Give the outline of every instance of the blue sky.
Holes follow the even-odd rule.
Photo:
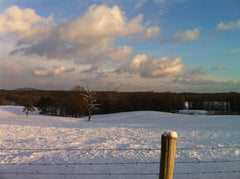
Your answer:
[[[98,1],[70,0],[40,0],[36,1],[22,0],[1,0],[0,31],[1,49],[0,60],[1,66],[0,89],[13,89],[21,87],[31,87],[48,90],[57,89],[67,90],[76,85],[89,86],[95,90],[142,91],[202,92],[240,92],[240,1],[236,0],[144,0],[122,0],[116,1],[106,0]]]

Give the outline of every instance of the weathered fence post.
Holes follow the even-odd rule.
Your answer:
[[[160,166],[159,179],[172,179],[173,177],[174,165],[175,157],[177,142],[178,137],[176,132],[172,131],[166,131],[162,134],[161,143],[161,153]]]

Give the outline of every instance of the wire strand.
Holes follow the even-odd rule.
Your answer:
[[[187,172],[183,173],[185,172],[181,173],[175,173],[172,175],[187,175],[202,174],[211,174],[226,173],[240,173],[240,171],[239,171],[233,170],[235,171],[214,171],[200,172]]]
[[[5,151],[9,150],[9,151],[13,150],[26,151],[60,151],[64,150],[69,151],[102,151],[108,151],[106,150],[113,151],[133,151],[157,151],[162,149],[160,148],[125,148],[116,148],[118,149],[110,148],[107,149],[103,148],[69,148],[63,149],[65,148],[38,148],[34,149],[22,148],[1,148],[0,150]],[[232,149],[239,148],[240,150],[240,146],[227,146],[225,147],[204,147],[186,148],[179,148],[175,149],[178,151],[187,150],[206,150],[223,149]]]
[[[22,148],[24,149],[16,148],[9,148],[5,149],[4,148],[0,149],[0,150],[5,151],[17,150],[22,151],[64,151],[62,150],[71,151],[108,151],[106,150],[113,151],[139,151],[143,150],[144,151],[149,151],[162,150],[160,149],[143,149],[145,148],[139,149],[130,148],[122,149],[102,149],[104,148],[94,149],[86,148],[80,149],[76,148],[70,149],[55,149],[57,148],[49,149],[39,149],[41,148],[32,149]]]
[[[134,165],[151,164],[158,164],[161,162],[102,162],[96,163],[92,162],[94,163],[1,163],[0,165],[13,166],[58,166],[83,165]],[[195,164],[204,163],[229,163],[240,162],[240,160],[219,160],[215,161],[176,161],[175,164],[188,164],[197,163]]]
[[[16,163],[4,164],[4,163],[0,165],[4,165],[21,166],[42,166],[46,165],[46,166],[50,165],[48,166],[55,165],[61,165],[59,166],[64,165],[64,166],[69,165],[132,165],[149,164],[159,164],[159,162],[112,162],[108,163],[64,163],[66,164],[62,163],[44,163],[40,164],[28,163],[18,163],[20,164]]]
[[[183,150],[208,150],[223,149],[231,149],[240,148],[240,146],[228,146],[224,147],[203,147],[189,148],[177,148],[176,150],[180,151]]]
[[[160,175],[157,173],[48,173],[32,172],[0,172],[1,175],[5,174],[6,175]]]
[[[1,175],[143,175],[151,175],[151,176],[155,175],[159,175],[159,173],[52,173],[34,172],[0,172]],[[239,171],[233,170],[235,171],[216,171],[198,172],[190,172],[176,173],[176,172],[172,175],[188,175],[205,174],[211,174],[228,173],[240,173],[240,171]]]
[[[188,163],[227,163],[240,162],[240,160],[224,160],[210,161],[203,161],[199,160],[201,161],[177,161],[174,163],[185,163],[183,164]]]

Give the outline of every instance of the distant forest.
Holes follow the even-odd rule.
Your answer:
[[[146,110],[170,112],[176,112],[185,108],[186,101],[189,104],[188,109],[196,109],[201,110],[216,111],[220,114],[240,114],[240,93],[215,93],[217,94],[209,93],[210,94],[202,93],[186,93],[156,92],[127,92],[105,91],[96,91],[96,100],[100,105],[98,111],[94,111],[94,114],[107,114],[111,113],[133,111]],[[78,117],[83,115],[87,115],[88,112],[82,95],[83,91],[72,90],[66,91],[44,91],[40,90],[20,91],[16,91],[0,90],[0,105],[24,105],[22,106],[31,105],[37,107],[42,114],[66,116]]]

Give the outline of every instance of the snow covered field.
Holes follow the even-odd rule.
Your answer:
[[[87,117],[78,119],[74,118],[45,116],[31,113],[27,119],[22,111],[23,107],[9,106],[0,106],[1,142],[1,173],[0,178],[87,178],[158,178],[160,156],[161,138],[161,134],[166,130],[173,130],[177,132],[178,136],[178,141],[174,173],[174,178],[197,178],[240,179],[240,116],[224,116],[192,115],[174,114],[159,112],[145,111],[93,116],[93,121],[88,122]],[[114,150],[116,149],[133,149],[131,150]],[[113,175],[97,175],[98,174],[111,174]],[[90,150],[80,150],[82,149],[92,149]],[[153,149],[151,150],[141,150],[143,149]],[[88,175],[91,173],[96,175]]]

